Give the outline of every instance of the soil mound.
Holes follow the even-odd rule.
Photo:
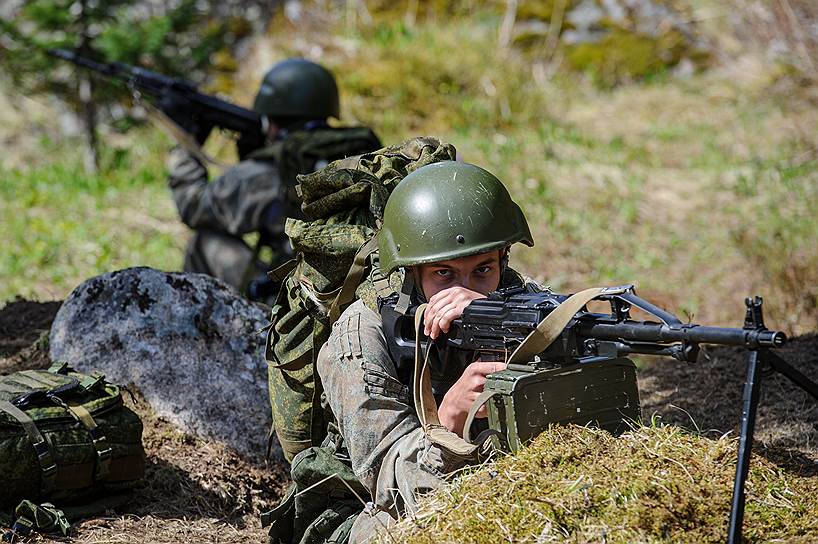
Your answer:
[[[661,416],[662,421],[701,431],[708,435],[716,435],[730,432],[737,436],[741,417],[743,386],[745,380],[747,352],[736,348],[709,349],[700,356],[697,363],[682,363],[672,360],[654,361],[639,371],[641,400],[644,418],[648,419],[655,413]],[[764,374],[761,380],[761,392],[757,415],[754,450],[784,463],[793,462],[818,475],[818,402],[787,378],[776,372]],[[785,360],[812,380],[818,379],[818,334],[811,334],[792,339],[778,352]]]
[[[670,425],[637,428],[617,438],[602,430],[572,426],[551,428],[513,456],[504,456],[457,479],[452,485],[424,498],[417,512],[377,540],[381,544],[396,542],[422,544],[444,543],[553,542],[625,544],[635,542],[677,542],[720,543],[726,540],[735,462],[736,440],[725,437],[713,440]],[[818,479],[787,474],[766,459],[755,457],[746,488],[747,502],[743,528],[746,541],[813,543],[818,526]]]
[[[62,303],[61,301],[51,301],[43,302],[26,300],[21,298],[17,298],[0,307],[0,358],[11,356],[32,345],[43,333],[48,331],[54,318]]]

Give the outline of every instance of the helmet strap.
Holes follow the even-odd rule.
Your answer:
[[[412,294],[415,288],[415,273],[414,269],[410,267],[408,270],[404,268],[404,276],[397,302],[395,306],[395,311],[401,315],[405,315],[406,314],[411,303]]]
[[[511,246],[507,246],[501,250],[500,257],[500,261],[501,283],[504,276],[509,263],[510,253]]]

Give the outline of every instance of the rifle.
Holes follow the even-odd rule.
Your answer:
[[[64,49],[49,49],[48,54],[101,74],[125,82],[133,94],[139,99],[143,93],[153,98],[158,108],[162,112],[187,133],[195,137],[198,143],[202,144],[214,127],[220,127],[240,134],[240,153],[263,146],[268,127],[267,119],[256,112],[233,104],[211,95],[199,92],[194,84],[184,79],[166,76],[143,68],[119,62],[106,63],[93,60]]]
[[[737,466],[729,526],[729,543],[740,543],[745,501],[744,486],[748,473],[762,369],[779,372],[818,400],[818,385],[772,351],[786,344],[786,334],[765,328],[761,297],[745,298],[746,311],[743,328],[725,328],[686,323],[636,295],[632,285],[583,291],[570,297],[526,286],[502,290],[471,302],[451,325],[448,333],[431,342],[423,339],[413,323],[416,305],[403,314],[396,311],[396,295],[381,302],[381,315],[389,349],[402,379],[417,372],[416,343],[427,356],[432,393],[439,399],[463,371],[464,365],[477,359],[508,362],[506,369],[487,376],[484,390],[472,406],[462,435],[469,441],[469,428],[478,409],[488,402],[488,423],[496,447],[514,452],[553,424],[591,424],[619,434],[641,418],[635,366],[628,356],[634,354],[670,356],[680,361],[696,361],[700,344],[738,346],[748,350]],[[586,304],[594,299],[610,303],[610,313],[591,313]],[[636,307],[658,321],[634,321],[629,313]]]

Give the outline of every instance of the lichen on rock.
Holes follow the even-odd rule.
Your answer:
[[[89,279],[74,290],[59,310],[50,332],[50,355],[53,360],[67,361],[76,370],[87,373],[98,371],[115,383],[135,385],[158,414],[187,432],[225,442],[246,456],[258,459],[263,456],[271,420],[266,378],[263,329],[269,321],[266,308],[248,301],[227,285],[211,277],[199,274],[166,273],[149,268],[139,267],[108,273]]]

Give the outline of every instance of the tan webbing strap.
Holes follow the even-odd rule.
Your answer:
[[[10,402],[6,401],[0,401],[0,411],[4,411],[16,419],[21,425],[28,436],[34,449],[40,465],[42,475],[41,490],[43,494],[49,493],[54,489],[57,471],[57,467],[49,444],[37,428],[35,423],[26,413]]]
[[[24,389],[20,389],[24,386],[17,385],[17,386],[4,382],[0,382],[0,391],[15,394],[21,393],[25,392]]]
[[[417,308],[415,316],[415,330],[416,334],[414,375],[413,384],[413,395],[417,414],[425,433],[430,441],[458,455],[466,457],[474,455],[481,444],[470,444],[440,424],[436,403],[431,387],[431,382],[428,361],[429,351],[421,364],[420,344],[422,320],[426,304],[422,304]]]
[[[477,413],[482,406],[498,393],[498,391],[490,391],[484,390],[474,401],[467,415],[462,434],[465,441],[472,443],[470,436],[470,429]],[[481,433],[475,443],[482,443],[481,437],[486,433],[489,433],[484,439],[494,434],[499,434],[499,431],[490,429]]]
[[[287,261],[274,269],[267,272],[267,276],[272,280],[277,283],[281,283],[292,270],[297,266],[299,260],[298,258],[294,258]]]
[[[38,382],[50,389],[51,389],[65,385],[65,377],[51,376],[45,373],[39,372],[35,370],[24,370],[18,373],[24,375]]]
[[[66,374],[69,369],[68,363],[64,361],[56,361],[48,368],[48,372],[56,374]]]
[[[337,320],[343,307],[354,300],[356,290],[360,284],[366,271],[366,262],[369,256],[377,250],[378,246],[377,236],[373,236],[358,249],[340,291],[330,306],[328,314],[330,327]]]
[[[603,294],[620,294],[626,291],[628,287],[604,287],[602,288],[592,288],[581,291],[571,296],[550,313],[538,325],[523,341],[512,354],[507,362],[511,364],[530,361],[534,357],[549,347],[560,335],[564,329],[577,313],[590,301]]]
[[[106,437],[100,430],[89,411],[81,405],[66,405],[66,407],[86,429],[90,436],[97,455],[97,461],[95,473],[95,482],[104,481],[108,476],[110,472],[110,463],[112,451]]]
[[[26,387],[37,390],[40,389],[50,389],[52,386],[40,380],[25,375],[20,372],[8,376],[9,380],[19,384]]]

